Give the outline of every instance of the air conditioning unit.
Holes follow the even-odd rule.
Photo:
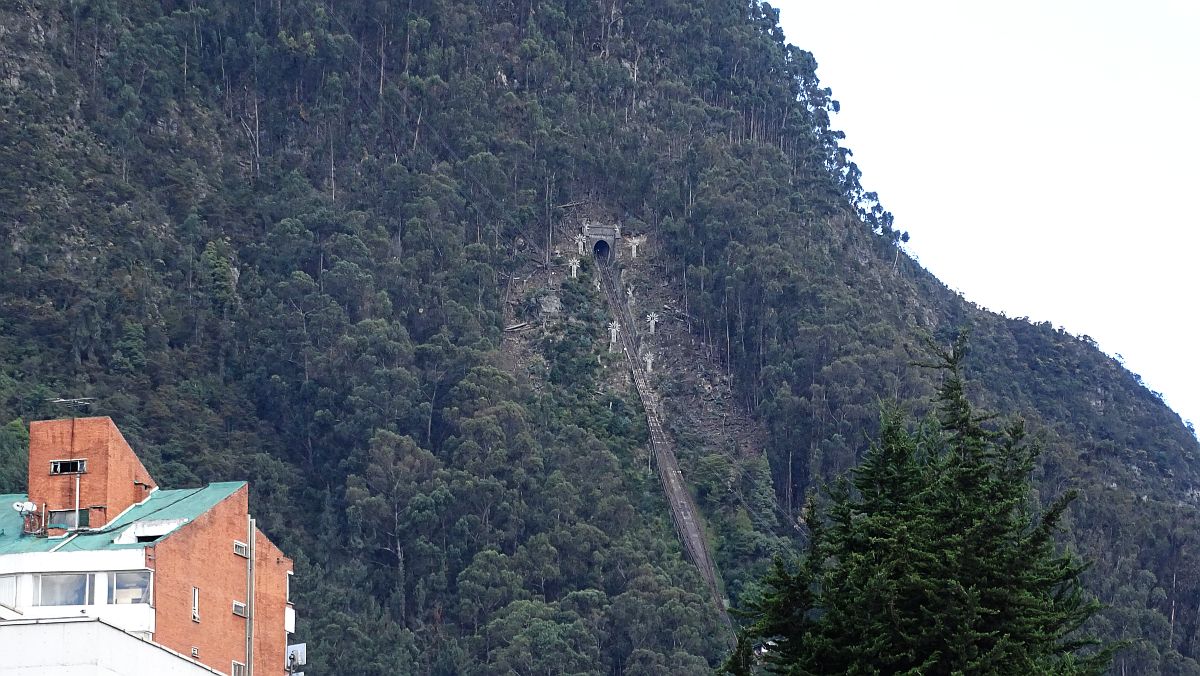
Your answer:
[[[305,665],[307,661],[306,653],[307,643],[287,645],[287,651],[286,666],[290,669],[296,667]]]

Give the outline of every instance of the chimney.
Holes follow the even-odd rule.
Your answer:
[[[30,434],[28,496],[40,513],[45,510],[48,533],[54,534],[77,528],[101,528],[131,506],[144,500],[157,486],[111,419],[107,417],[95,417],[30,422]]]

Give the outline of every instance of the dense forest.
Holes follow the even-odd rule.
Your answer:
[[[22,491],[27,421],[78,413],[47,402],[57,396],[96,398],[86,414],[111,415],[164,487],[247,478],[260,526],[296,560],[299,635],[309,643],[309,674],[603,673],[610,674],[710,673],[728,655],[732,639],[676,540],[657,481],[645,472],[647,429],[636,398],[604,354],[606,313],[588,264],[578,279],[555,282],[558,315],[540,311],[545,292],[513,281],[553,273],[582,215],[613,221],[658,243],[650,273],[678,299],[678,319],[693,337],[695,359],[713,357],[732,384],[728,406],[763,429],[761,449],[720,453],[678,429],[681,465],[704,510],[727,597],[739,606],[775,555],[800,549],[805,496],[855,466],[879,428],[881,400],[923,416],[936,379],[912,365],[927,337],[942,344],[969,328],[968,392],[983,409],[1024,416],[1045,451],[1033,474],[1048,498],[1076,488],[1080,496],[1063,518],[1063,545],[1093,562],[1083,583],[1106,606],[1088,631],[1135,642],[1114,661],[1121,674],[1200,674],[1200,445],[1178,415],[1085,336],[981,311],[911,261],[877,195],[868,192],[833,120],[839,104],[817,78],[815,56],[785,42],[774,8],[757,0],[122,0],[13,0],[0,10],[0,491]],[[540,326],[516,348],[503,329],[513,316]],[[660,380],[668,414],[684,388]]]

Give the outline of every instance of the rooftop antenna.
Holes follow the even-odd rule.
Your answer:
[[[43,517],[38,512],[38,505],[30,501],[19,501],[12,504],[12,508],[19,514],[22,521],[22,535],[40,535],[44,533],[43,522]]]

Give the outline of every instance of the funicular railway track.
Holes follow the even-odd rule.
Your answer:
[[[615,266],[599,257],[597,262],[604,293],[611,312],[620,324],[619,340],[647,419],[653,456],[670,508],[671,517],[678,535],[689,558],[699,571],[726,626],[731,626],[719,585],[717,571],[710,553],[699,513],[684,483],[671,440],[663,428],[657,395],[649,384],[639,358],[640,339],[635,322],[621,291]]]

